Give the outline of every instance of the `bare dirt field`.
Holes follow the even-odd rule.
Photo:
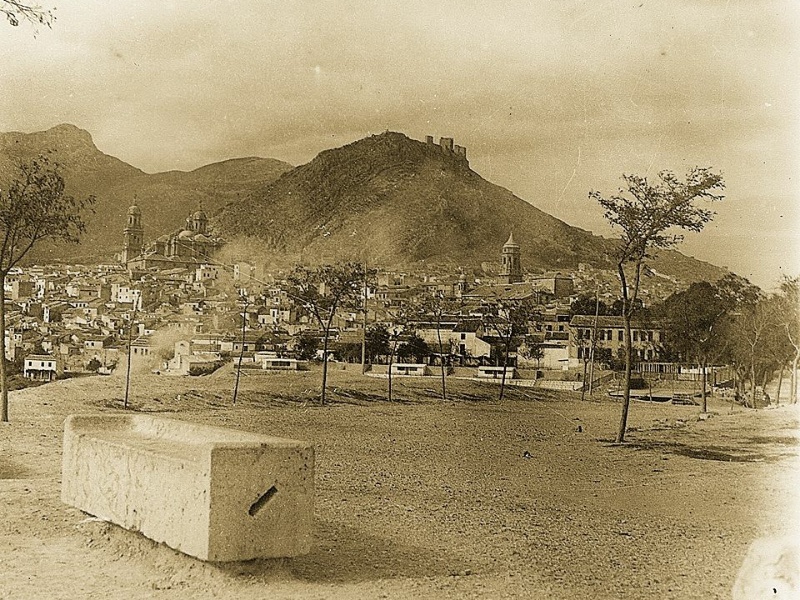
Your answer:
[[[317,372],[243,377],[237,406],[230,405],[233,376],[229,366],[210,377],[176,378],[137,373],[131,388],[131,409],[197,422],[311,441],[316,447],[315,545],[309,556],[228,564],[205,564],[60,503],[60,463],[63,420],[69,413],[120,412],[125,380],[118,376],[67,380],[11,394],[11,423],[0,426],[0,598],[571,598],[727,598],[751,540],[797,530],[799,413],[795,406],[751,411],[712,401],[713,418],[698,421],[699,407],[635,403],[631,410],[629,442],[620,447],[611,443],[619,416],[619,405],[613,401],[581,402],[577,394],[514,389],[498,404],[496,384],[450,380],[450,401],[438,400],[436,378],[396,380],[397,403],[384,402],[386,381],[334,370],[330,378],[331,403],[322,408],[312,402],[320,381]]]

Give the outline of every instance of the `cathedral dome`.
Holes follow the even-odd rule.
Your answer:
[[[134,204],[129,207],[127,215],[135,215],[140,216],[141,214],[141,210],[138,206],[137,204]]]
[[[194,237],[194,233],[191,231],[187,230],[183,230],[176,236],[180,239],[190,239]]]

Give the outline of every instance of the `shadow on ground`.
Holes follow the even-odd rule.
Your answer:
[[[29,477],[30,470],[14,462],[4,459],[0,459],[0,480],[5,479],[21,479]]]
[[[318,521],[316,525],[314,546],[308,555],[291,559],[273,560],[258,560],[235,563],[220,564],[217,568],[231,575],[268,580],[274,577],[276,568],[291,573],[293,579],[311,583],[354,583],[395,578],[421,578],[457,574],[469,568],[463,559],[453,554],[439,550],[432,550],[404,544],[369,534],[359,529],[335,523]]]
[[[701,447],[694,445],[690,445],[675,441],[666,441],[644,440],[630,441],[627,446],[634,448],[684,456],[696,459],[729,462],[775,462],[798,455],[795,447],[799,444],[797,439],[789,436],[775,437],[763,437],[747,438],[742,445],[710,445]]]

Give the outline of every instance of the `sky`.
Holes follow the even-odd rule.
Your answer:
[[[617,193],[624,173],[654,176],[663,169],[683,175],[693,166],[705,166],[721,172],[726,183],[726,200],[715,204],[716,217],[704,231],[687,235],[680,251],[728,268],[769,290],[783,275],[800,276],[800,189],[798,182],[800,126],[800,4],[794,0],[483,1],[215,0],[170,1],[44,0],[57,17],[51,28],[0,24],[0,131],[32,132],[69,122],[89,131],[99,149],[146,171],[187,170],[232,157],[263,156],[302,165],[318,153],[388,129],[422,140],[427,135],[452,137],[466,147],[473,170],[565,222],[604,235],[614,235],[588,192]]]

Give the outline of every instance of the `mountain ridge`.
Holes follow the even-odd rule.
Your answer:
[[[212,212],[239,196],[248,195],[251,190],[289,170],[293,166],[275,159],[253,157],[235,158],[205,165],[189,171],[174,170],[158,173],[147,173],[99,150],[94,143],[90,133],[73,125],[61,124],[44,131],[29,133],[12,132],[0,133],[0,181],[11,177],[16,163],[46,152],[58,164],[65,179],[67,193],[80,197],[91,195],[96,197],[95,213],[86,215],[87,229],[79,246],[47,243],[35,248],[30,260],[44,261],[83,260],[87,261],[110,260],[122,248],[122,235],[128,207],[136,200],[143,212],[146,239],[152,239],[181,227],[186,217],[200,207]]]
[[[475,268],[498,261],[502,245],[512,231],[522,247],[523,266],[532,271],[573,269],[581,262],[611,269],[614,241],[562,222],[502,187],[488,181],[470,168],[466,152],[412,139],[401,133],[388,131],[320,152],[312,161],[296,167],[274,159],[247,157],[228,159],[186,171],[175,170],[149,174],[97,149],[90,133],[68,123],[30,134],[16,132],[0,133],[0,179],[9,176],[14,163],[50,151],[63,168],[68,194],[97,196],[96,213],[87,217],[88,229],[79,247],[48,245],[38,249],[33,261],[108,260],[121,249],[126,211],[135,198],[141,209],[147,241],[183,226],[184,218],[202,206],[219,232],[231,241],[230,250],[235,251],[240,240],[249,251],[244,256],[267,255],[285,264],[346,259],[364,260],[385,266],[436,265]],[[654,265],[659,272],[688,281],[719,278],[726,270],[675,252],[662,252]]]

